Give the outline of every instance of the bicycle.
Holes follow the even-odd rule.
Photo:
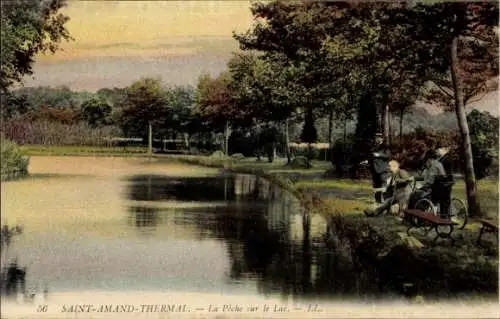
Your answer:
[[[468,216],[467,207],[464,201],[456,197],[452,197],[450,201],[449,211],[447,215],[451,220],[457,224],[458,229],[464,229],[468,221]],[[440,204],[428,198],[422,198],[417,201],[414,208],[418,210],[430,213],[436,216],[440,213]],[[417,179],[414,179],[412,194],[417,190]]]

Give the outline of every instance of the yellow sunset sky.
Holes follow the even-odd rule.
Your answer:
[[[33,68],[34,74],[25,78],[23,86],[66,86],[74,90],[96,91],[102,87],[126,87],[143,76],[161,77],[166,85],[194,85],[198,77],[203,73],[218,74],[226,69],[227,62],[233,52],[238,50],[238,42],[232,38],[233,31],[243,32],[251,26],[253,21],[250,10],[251,0],[229,1],[85,1],[69,0],[68,6],[61,11],[71,18],[66,26],[75,41],[61,43],[61,50],[52,55],[38,56]]]
[[[233,31],[241,32],[246,30],[251,25],[252,19],[249,8],[250,0],[238,1],[69,1],[68,6],[62,11],[71,18],[66,27],[75,40],[61,45],[63,50],[53,55],[40,56],[40,62],[56,61],[80,58],[102,56],[115,56],[180,55],[194,53],[200,50],[220,52],[237,49],[237,43],[231,37]],[[220,42],[228,42],[222,47],[214,45],[213,41]]]

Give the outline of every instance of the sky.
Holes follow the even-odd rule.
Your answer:
[[[232,31],[245,32],[251,25],[250,0],[228,1],[84,1],[70,0],[68,6],[62,12],[70,17],[67,27],[71,35],[76,40],[61,45],[62,50],[53,55],[39,56],[34,66],[34,75],[25,79],[25,86],[67,86],[74,90],[83,91],[94,91],[106,87],[124,87],[144,76],[160,76],[166,84],[177,85],[195,84],[200,73],[208,72],[215,75],[224,70],[231,53],[238,50],[238,42],[232,38]]]
[[[238,42],[232,38],[233,31],[244,32],[250,28],[253,21],[250,11],[251,0],[221,1],[90,1],[69,0],[69,5],[62,11],[70,17],[67,27],[74,40],[68,43],[63,42],[60,50],[53,55],[39,56],[34,66],[34,75],[25,78],[24,86],[66,86],[73,90],[94,92],[102,88],[125,87],[144,76],[161,77],[166,85],[195,85],[198,77],[203,73],[218,74],[226,69],[226,65],[233,52],[238,50]],[[498,91],[488,94],[472,106],[498,115]]]

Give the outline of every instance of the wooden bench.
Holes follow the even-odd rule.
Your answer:
[[[404,221],[410,221],[409,226],[407,230],[407,234],[411,237],[410,230],[413,228],[422,227],[428,224],[430,227],[426,234],[434,229],[437,234],[433,241],[434,244],[438,238],[450,239],[453,243],[455,240],[451,235],[454,229],[454,226],[458,224],[448,219],[444,219],[436,215],[431,212],[426,212],[419,210],[412,209],[404,211]],[[411,217],[423,223],[425,225],[420,225],[411,222]],[[444,226],[446,227],[447,231],[443,231]]]
[[[495,224],[491,221],[484,219],[482,219],[478,221],[481,223],[481,227],[479,235],[477,241],[478,244],[480,244],[483,233],[494,233],[498,234],[499,230],[498,224]]]

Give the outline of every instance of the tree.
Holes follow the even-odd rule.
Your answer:
[[[79,108],[82,104],[79,100],[79,95],[85,92],[74,92],[69,88],[65,86],[61,86],[59,87],[24,87],[14,91],[12,91],[13,94],[24,99],[36,109],[43,105],[49,105],[53,107],[62,109],[67,108]],[[89,95],[93,97],[93,94]]]
[[[82,119],[86,121],[90,125],[95,128],[96,127],[103,126],[109,124],[111,120],[110,118],[112,109],[110,105],[105,101],[101,99],[97,98],[93,98],[84,102],[81,107]]]
[[[481,214],[476,195],[476,181],[470,135],[468,124],[466,119],[464,89],[463,81],[464,75],[460,67],[461,61],[458,49],[461,41],[473,41],[477,44],[484,43],[484,38],[494,39],[485,43],[495,43],[498,47],[498,2],[472,2],[470,3],[437,3],[429,5],[418,5],[408,11],[398,19],[394,19],[395,23],[406,23],[408,33],[414,40],[414,49],[424,62],[438,74],[450,74],[452,82],[454,106],[461,138],[461,150],[463,155],[467,197],[470,215]],[[485,67],[487,77],[498,74],[498,67]],[[495,59],[498,59],[498,52],[490,51]]]
[[[196,100],[196,114],[206,121],[208,121],[213,128],[218,131],[223,131],[224,137],[224,151],[228,156],[228,141],[232,122],[238,120],[241,116],[238,112],[234,104],[233,95],[230,84],[231,82],[231,77],[229,73],[225,72],[214,78],[207,74],[201,76],[198,81]]]
[[[258,23],[244,34],[235,34],[234,36],[239,42],[242,49],[262,51],[261,60],[266,61],[269,69],[275,70],[271,79],[279,81],[279,85],[271,85],[270,96],[275,95],[275,99],[267,98],[273,103],[265,103],[266,107],[270,104],[274,112],[277,108],[289,114],[296,113],[297,108],[303,108],[306,122],[305,126],[309,129],[315,126],[313,113],[326,107],[325,100],[334,90],[335,71],[336,66],[329,64],[329,60],[325,59],[321,50],[332,15],[336,9],[323,13],[329,7],[322,3],[302,1],[275,1],[267,3],[254,3],[251,10]],[[287,119],[286,115],[283,119]]]
[[[474,158],[474,164],[475,174],[478,179],[485,177],[489,174],[488,170],[492,164],[494,155],[492,154],[498,154],[499,138],[499,119],[486,112],[481,112],[477,110],[472,110],[467,117],[467,121],[470,129],[471,141],[471,146]]]
[[[148,129],[161,127],[170,115],[164,89],[160,80],[155,78],[143,78],[126,88],[125,93],[125,98],[121,107],[122,111],[120,121],[123,130],[127,136],[135,137],[140,136],[145,140],[148,135]],[[159,135],[156,131],[154,135]]]
[[[399,84],[396,90],[394,90],[390,100],[390,105],[388,103],[389,111],[398,115],[399,119],[399,141],[401,142],[403,138],[403,124],[404,116],[408,111],[422,95],[423,87],[424,87],[422,79],[416,78],[408,78],[406,79],[401,77]],[[389,115],[387,111],[387,116]]]
[[[167,122],[165,125],[169,130],[181,133],[184,135],[186,149],[189,148],[189,141],[192,134],[199,131],[198,124],[194,116],[194,105],[195,93],[194,88],[190,86],[186,87],[182,87],[171,87],[166,90],[166,99],[172,116],[168,117]]]
[[[32,110],[33,108],[25,95],[16,94],[11,92],[6,92],[5,97],[5,102],[2,106],[2,120],[9,120],[23,115]]]
[[[390,101],[402,73],[418,73],[426,70],[420,65],[414,65],[411,59],[399,58],[410,49],[404,44],[398,44],[400,34],[404,35],[405,27],[395,27],[387,22],[390,18],[390,11],[403,6],[398,3],[319,2],[313,1],[274,1],[254,4],[251,10],[257,21],[254,27],[243,34],[234,35],[243,49],[262,51],[264,60],[271,60],[277,56],[284,56],[288,62],[283,64],[282,72],[287,71],[296,75],[288,81],[288,86],[293,89],[300,104],[305,110],[305,114],[311,114],[308,109],[313,109],[312,113],[324,112],[330,119],[330,133],[335,113],[346,114],[345,107],[357,108],[358,113],[357,148],[362,156],[376,132],[388,126]],[[348,95],[351,104],[347,105],[343,102]],[[314,121],[314,116],[306,116],[306,121]],[[312,127],[315,123],[307,123],[305,127]],[[386,136],[389,130],[385,129]]]
[[[317,131],[314,125],[314,113],[313,115],[312,109],[308,108],[306,112],[306,116],[303,129],[301,135],[301,141],[305,143],[311,144],[316,142],[318,138],[317,133]]]
[[[496,77],[498,74],[498,35],[493,30],[489,29],[479,34],[476,30],[474,37],[470,36],[459,37],[457,45],[457,58],[458,72],[460,73],[462,80],[464,105],[479,101],[486,93],[496,90],[498,85]],[[447,111],[451,111],[455,110],[455,100],[451,69],[450,71],[441,74],[437,74],[433,77],[425,97],[427,101],[440,105]]]
[[[288,163],[292,160],[289,144],[289,128],[290,120],[299,115],[298,109],[301,104],[300,93],[295,84],[296,70],[290,66],[284,55],[275,53],[266,57],[253,53],[236,55],[229,61],[229,69],[233,78],[232,87],[235,102],[241,115],[240,125],[247,126],[261,125],[264,131],[279,132],[278,127],[283,126]],[[274,154],[277,140],[277,136],[272,139],[257,138],[256,148],[259,149],[263,146],[270,148],[268,154]],[[264,141],[271,146],[261,145]]]
[[[0,82],[0,88],[3,94],[13,83],[21,82],[23,76],[32,74],[32,65],[37,54],[49,52],[53,53],[59,49],[59,43],[63,40],[68,41],[72,39],[65,26],[70,17],[59,12],[67,3],[63,0],[34,0],[24,1],[19,0],[15,1],[1,1],[1,38],[2,40]]]

